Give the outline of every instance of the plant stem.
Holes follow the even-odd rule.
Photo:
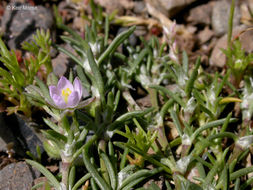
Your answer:
[[[68,188],[68,179],[70,167],[71,163],[69,162],[64,162],[63,160],[61,167],[62,178],[62,182],[66,188],[67,190]]]
[[[104,161],[101,157],[100,160],[100,166],[103,177],[108,184],[110,184],[110,180],[109,175],[107,171],[107,169]],[[104,139],[100,139],[102,140],[99,140],[98,146],[99,150],[105,153],[106,151],[106,144],[107,144],[105,140]]]
[[[229,18],[228,28],[228,32],[227,43],[228,49],[231,49],[232,33],[233,27],[233,20],[235,5],[235,0],[232,0],[231,3],[230,13]]]
[[[157,90],[152,88],[147,88],[148,93],[149,93],[152,106],[153,107],[155,108],[155,112],[156,111],[159,109],[158,104],[157,94]]]
[[[140,108],[135,101],[131,95],[129,91],[130,90],[127,90],[123,91],[122,95],[125,100],[127,101],[130,106],[130,111],[138,110],[142,110]]]
[[[168,145],[169,146],[167,138],[165,134],[164,126],[158,126],[154,129],[157,131],[158,131],[158,135],[157,138],[158,136],[158,141],[160,145],[161,146],[163,151],[167,150]]]

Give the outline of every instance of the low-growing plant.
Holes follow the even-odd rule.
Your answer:
[[[246,64],[240,65],[237,71],[233,64],[221,75],[217,73],[208,74],[203,70],[200,56],[194,63],[190,63],[185,51],[182,55],[182,60],[177,49],[173,33],[167,44],[160,45],[158,39],[153,37],[148,41],[141,40],[141,46],[133,47],[128,43],[128,38],[134,31],[136,27],[132,27],[116,36],[109,44],[109,18],[105,17],[105,25],[104,36],[98,35],[98,30],[101,25],[101,12],[86,28],[85,38],[81,37],[74,31],[62,23],[61,19],[57,16],[57,23],[58,27],[67,31],[69,35],[61,36],[63,41],[69,44],[73,48],[74,53],[60,47],[58,49],[73,59],[77,65],[67,79],[63,76],[59,79],[53,74],[49,74],[46,84],[36,76],[36,84],[27,86],[25,94],[29,102],[44,109],[52,117],[43,119],[50,129],[42,131],[46,139],[44,145],[49,157],[61,160],[60,171],[57,177],[50,172],[41,164],[31,160],[26,161],[34,166],[44,175],[48,178],[47,188],[53,187],[58,190],[94,189],[115,190],[143,189],[142,184],[152,176],[158,174],[164,177],[164,183],[167,189],[225,189],[245,189],[253,184],[253,180],[249,175],[253,170],[252,166],[245,168],[244,163],[250,154],[253,141],[251,126],[252,107],[251,109],[252,78],[248,75],[239,79],[244,81],[243,91],[238,90],[238,85],[229,81],[230,74],[248,74],[245,70],[251,59],[241,52],[239,45],[235,43],[226,53],[231,59],[235,57],[243,59]],[[136,103],[133,83],[146,91],[149,96],[152,107],[144,109]],[[234,104],[241,104],[242,122],[234,112],[228,109]],[[86,167],[82,172],[83,177],[77,176],[76,168],[81,165]],[[128,51],[128,57],[117,50],[121,44]],[[160,189],[153,182],[149,189]],[[147,169],[147,164],[151,164],[152,169]],[[115,64],[115,59],[119,60],[120,64]],[[232,4],[231,15],[234,10]]]
[[[19,111],[23,112],[27,117],[31,117],[31,106],[26,97],[23,93],[25,87],[33,83],[34,79],[38,72],[40,68],[44,65],[47,69],[45,74],[43,75],[47,76],[52,70],[50,55],[51,40],[49,30],[45,33],[43,30],[39,31],[33,37],[35,42],[27,42],[23,44],[23,49],[30,52],[29,56],[19,63],[14,51],[9,51],[2,40],[0,40],[0,52],[1,56],[0,59],[1,63],[0,72],[0,92],[4,95],[6,100],[10,102],[13,106],[7,107],[7,113],[10,114],[15,113]]]
[[[231,2],[231,8],[230,13],[228,33],[227,42],[227,49],[222,49],[223,53],[226,55],[227,59],[227,66],[231,69],[232,75],[231,81],[236,88],[238,88],[243,77],[248,67],[249,69],[250,64],[253,60],[253,54],[251,53],[250,52],[247,56],[245,51],[242,47],[241,43],[238,36],[234,39],[232,39],[233,21],[234,12],[235,6],[235,1],[233,0]]]
[[[94,175],[94,169],[88,160],[88,150],[94,142],[100,143],[105,142],[103,146],[101,145],[100,149],[104,149],[108,141],[112,137],[114,130],[135,117],[140,117],[152,111],[152,108],[142,111],[135,111],[123,114],[119,117],[115,117],[120,95],[120,93],[112,89],[108,92],[105,91],[106,83],[102,77],[103,67],[98,67],[97,62],[101,61],[101,65],[108,63],[104,59],[114,52],[116,47],[131,33],[133,28],[116,38],[102,53],[91,48],[91,42],[80,39],[76,41],[73,39],[65,37],[64,39],[72,44],[78,51],[80,58],[74,58],[84,69],[84,73],[80,67],[78,73],[81,80],[76,78],[72,85],[73,76],[70,75],[69,80],[62,76],[58,82],[54,74],[49,75],[47,83],[49,87],[43,83],[40,79],[36,78],[37,85],[30,85],[26,88],[28,100],[35,105],[42,107],[49,115],[53,117],[56,123],[53,122],[48,119],[44,119],[45,123],[52,129],[43,132],[47,140],[44,142],[44,146],[50,156],[56,158],[61,159],[62,163],[60,170],[62,176],[61,183],[43,166],[38,163],[31,160],[26,161],[39,169],[49,180],[51,185],[58,189],[71,189],[73,184],[73,179],[72,168],[81,153],[83,152],[84,163],[88,171],[92,171],[91,175],[100,188],[105,189],[110,189],[103,181],[98,175]],[[87,87],[92,97],[80,103],[84,90]],[[89,131],[95,133],[85,144],[85,138]],[[101,158],[101,170],[105,172],[106,163]],[[78,110],[84,108],[84,112]],[[109,84],[106,91],[108,91],[110,86]],[[98,61],[94,61],[98,57]],[[82,125],[79,124],[82,120]],[[93,40],[89,38],[87,40]],[[93,32],[89,30],[88,32]]]

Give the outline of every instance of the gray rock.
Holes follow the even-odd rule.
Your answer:
[[[159,10],[162,13],[169,17],[173,16],[184,8],[191,4],[192,3],[199,0],[145,0],[147,4],[148,3],[152,6]]]
[[[206,4],[201,5],[194,8],[190,9],[189,16],[187,17],[187,21],[192,23],[195,24],[200,24],[209,25],[211,24],[211,20],[213,7],[215,2],[212,1]]]
[[[33,169],[28,165],[24,162],[20,162],[16,163],[13,163],[6,166],[0,171],[0,189],[3,190],[29,190],[32,188],[33,184],[33,180],[38,177],[39,177],[39,173]]]
[[[36,29],[41,28],[47,30],[45,29],[50,29],[53,25],[53,16],[50,10],[51,9],[46,8],[42,6],[31,6],[27,4],[15,3],[13,4],[8,4],[5,10],[4,14],[2,18],[1,27],[4,33],[4,36],[7,41],[8,46],[12,49],[20,49],[21,45],[22,42],[31,40],[32,39],[32,35],[35,34]]]
[[[134,3],[134,12],[138,14],[143,13],[145,11],[146,7],[145,3],[143,2],[145,1],[138,1]]]
[[[212,13],[212,27],[215,32],[216,36],[220,36],[226,33],[228,29],[228,23],[230,11],[230,5],[231,3],[225,0],[221,1],[217,1],[214,6]],[[238,26],[240,22],[240,10],[238,6],[235,7],[233,22],[233,27]]]
[[[67,55],[61,52],[60,52],[56,58],[52,59],[53,70],[56,75],[60,77],[61,76],[63,76],[66,72],[67,71],[68,57]]]
[[[134,34],[138,39],[138,37],[147,35],[148,31],[146,27],[144,26],[136,26],[136,28],[134,32]]]
[[[199,34],[198,32],[197,36],[199,40],[200,44],[202,44],[206,42],[211,39],[214,33],[212,29],[211,31],[207,25],[204,29],[204,30],[199,31]]]
[[[22,147],[18,141],[15,137],[10,127],[8,126],[7,125],[4,119],[4,118],[3,114],[0,114],[0,151],[6,152],[10,149],[6,148],[8,147],[8,144],[13,144],[12,150],[13,149],[15,153],[21,156],[23,156],[25,155],[25,151]]]
[[[36,157],[37,153],[36,149],[38,145],[39,146],[42,154],[44,151],[43,145],[41,140],[43,138],[39,135],[42,135],[36,131],[36,127],[39,127],[34,123],[30,122],[18,115],[16,115],[18,124],[19,124],[19,135],[18,137],[24,148],[24,149],[29,151],[34,155],[35,155]],[[40,139],[39,137],[41,137],[41,139]]]
[[[66,74],[67,75],[68,75],[70,70],[73,69],[74,66],[76,66],[76,63],[68,56],[60,51],[58,55],[53,59],[52,60],[53,72],[59,77],[60,77]],[[75,51],[70,45],[71,44],[64,44],[60,46],[73,54],[73,55],[78,56],[78,55]]]
[[[104,8],[105,8],[106,12],[110,14],[111,13],[116,10],[117,10],[117,14],[119,15],[123,15],[125,10],[128,9],[132,9],[134,7],[134,3],[133,0],[119,0],[121,1],[117,0],[94,0],[94,2],[98,4]]]
[[[4,151],[5,152],[8,150],[7,145],[10,143],[14,143],[12,148],[17,155],[22,156],[26,155],[26,151],[30,151],[33,155],[37,156],[37,152],[36,150],[37,144],[40,148],[43,154],[44,150],[41,139],[40,140],[40,135],[36,130],[36,129],[32,127],[33,123],[29,122],[21,117],[21,116],[16,115],[12,115],[7,117],[4,117],[4,115],[0,115],[0,151]]]

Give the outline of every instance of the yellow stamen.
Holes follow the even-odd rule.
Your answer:
[[[68,101],[68,99],[69,95],[73,92],[68,88],[64,89],[62,91],[62,96],[66,104]]]

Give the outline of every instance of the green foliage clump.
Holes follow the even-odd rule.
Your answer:
[[[52,70],[50,55],[51,40],[49,31],[46,32],[38,30],[34,37],[34,42],[28,43],[23,44],[23,49],[30,52],[30,56],[21,63],[19,63],[16,55],[14,51],[9,51],[1,39],[0,40],[0,59],[1,63],[0,72],[0,92],[4,95],[6,100],[12,103],[15,106],[9,106],[7,109],[7,113],[10,114],[15,113],[19,111],[23,112],[26,116],[30,117],[31,113],[31,106],[26,97],[23,93],[26,86],[33,83],[35,77],[42,66],[45,65],[47,69],[44,75],[47,76]]]

